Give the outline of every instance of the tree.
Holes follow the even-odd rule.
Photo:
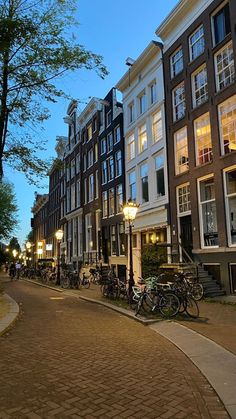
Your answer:
[[[17,216],[16,218],[17,211],[17,207],[12,185],[6,182],[0,182],[0,239],[8,239],[14,230],[17,225]]]
[[[102,57],[87,50],[82,46],[78,44],[72,30],[78,28],[78,23],[75,19],[77,0],[0,0],[0,180],[3,176],[3,163],[9,164],[18,171],[24,172],[29,181],[33,182],[35,173],[37,176],[44,175],[49,165],[37,156],[38,151],[42,148],[42,138],[36,139],[31,136],[29,127],[35,129],[35,125],[42,123],[49,117],[49,111],[42,104],[49,102],[55,103],[59,97],[66,97],[65,93],[56,86],[57,79],[67,72],[83,68],[96,71],[103,78],[108,73],[102,62]]]

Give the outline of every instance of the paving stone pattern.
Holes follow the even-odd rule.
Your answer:
[[[54,291],[24,282],[8,283],[7,291],[21,306],[21,316],[13,328],[0,338],[0,418],[27,418],[31,419],[48,418],[83,418],[87,419],[100,418],[164,418],[205,418],[224,419],[228,416],[221,402],[209,384],[194,365],[172,344],[148,328],[101,306],[82,301],[69,296],[64,296]]]

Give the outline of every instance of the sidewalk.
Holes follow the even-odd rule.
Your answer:
[[[223,303],[218,301],[208,302],[203,301],[199,303],[200,311],[200,318],[195,320],[191,320],[186,316],[180,317],[174,321],[152,320],[149,321],[144,319],[135,317],[132,310],[125,308],[125,302],[118,303],[109,301],[101,295],[99,286],[92,284],[90,289],[74,290],[62,290],[58,287],[49,287],[63,294],[88,301],[92,303],[101,304],[120,313],[151,327],[153,331],[161,335],[170,341],[182,351],[198,368],[218,394],[225,406],[232,419],[236,419],[236,398],[235,394],[236,382],[236,304],[227,304],[227,296]],[[43,285],[36,281],[29,281],[39,285]]]

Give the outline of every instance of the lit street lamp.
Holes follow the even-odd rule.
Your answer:
[[[60,229],[56,231],[55,236],[57,240],[57,280],[56,285],[60,285],[60,244],[62,240],[63,236],[63,230]]]
[[[18,253],[16,249],[13,249],[12,252],[14,258],[16,258],[16,257]]]
[[[123,211],[125,218],[125,219],[129,224],[129,281],[128,286],[129,284],[128,290],[129,298],[129,302],[131,302],[132,290],[133,285],[134,287],[134,280],[133,263],[133,259],[132,238],[132,223],[135,219],[137,213],[138,207],[136,203],[129,200],[125,206],[123,207]]]

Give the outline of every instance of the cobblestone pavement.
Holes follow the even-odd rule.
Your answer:
[[[13,328],[0,338],[0,418],[28,418],[32,419],[43,418],[81,418],[85,419],[102,418],[166,418],[207,418],[222,419],[228,416],[218,397],[196,367],[174,346],[148,328],[101,306],[82,301],[33,284],[20,281],[6,284],[6,292],[21,305],[21,316]]]

